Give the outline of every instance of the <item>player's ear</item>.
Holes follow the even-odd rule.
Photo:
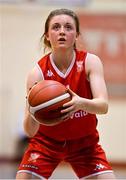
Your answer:
[[[46,32],[45,36],[47,40],[48,42],[49,40],[49,34],[47,33]]]
[[[78,40],[79,34],[80,33],[76,33],[76,40]]]

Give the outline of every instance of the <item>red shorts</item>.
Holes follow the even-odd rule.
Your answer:
[[[19,167],[19,169],[18,173],[22,172],[26,172],[31,173],[39,177],[47,178],[48,179],[61,161],[64,161],[69,162],[79,179],[80,178],[96,175],[105,172],[109,172],[113,171],[106,159],[105,153],[104,152],[100,145],[98,144],[99,138],[98,136],[91,135],[86,137],[74,140],[62,141],[57,141],[48,137],[44,135],[42,135],[41,139],[43,140],[40,142],[37,140],[31,141],[25,153],[22,161]],[[90,141],[91,139],[92,137],[92,141]]]

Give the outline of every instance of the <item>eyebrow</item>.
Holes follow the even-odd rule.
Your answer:
[[[67,22],[64,24],[72,25],[74,24]],[[55,24],[54,22],[54,26],[56,24],[60,24],[60,22],[56,22]]]

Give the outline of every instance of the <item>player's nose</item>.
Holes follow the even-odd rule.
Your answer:
[[[61,26],[60,31],[60,35],[64,35],[65,34],[65,30],[63,26]]]

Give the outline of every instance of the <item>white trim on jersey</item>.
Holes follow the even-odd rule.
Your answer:
[[[113,173],[113,170],[105,170],[103,171],[91,174],[87,176],[80,178],[81,179],[85,179],[83,178],[87,179],[85,178],[91,178],[92,177],[93,179],[93,175],[94,176],[107,173]]]
[[[36,63],[36,65],[41,74],[42,78],[42,80],[46,79],[44,77],[44,75],[41,68],[40,67],[38,63]]]
[[[85,60],[85,62],[87,58],[88,59],[91,54],[92,53],[87,52],[87,54]]]
[[[32,175],[33,176],[33,175],[41,179],[42,180],[47,180],[45,178],[32,171],[28,170],[20,170],[16,172],[19,173],[27,173]],[[32,178],[33,178],[34,177],[32,177]]]
[[[88,51],[85,59],[85,63],[88,58],[88,55],[89,57],[91,53],[88,53]],[[85,64],[85,72],[86,70],[86,62]],[[89,82],[89,78],[87,78],[88,83]]]
[[[74,51],[74,55],[70,65],[67,70],[65,74],[64,74],[58,69],[53,60],[52,54],[50,54],[50,59],[51,65],[52,65],[54,69],[60,77],[65,78],[67,77],[73,67],[75,62],[76,56],[75,52]]]

